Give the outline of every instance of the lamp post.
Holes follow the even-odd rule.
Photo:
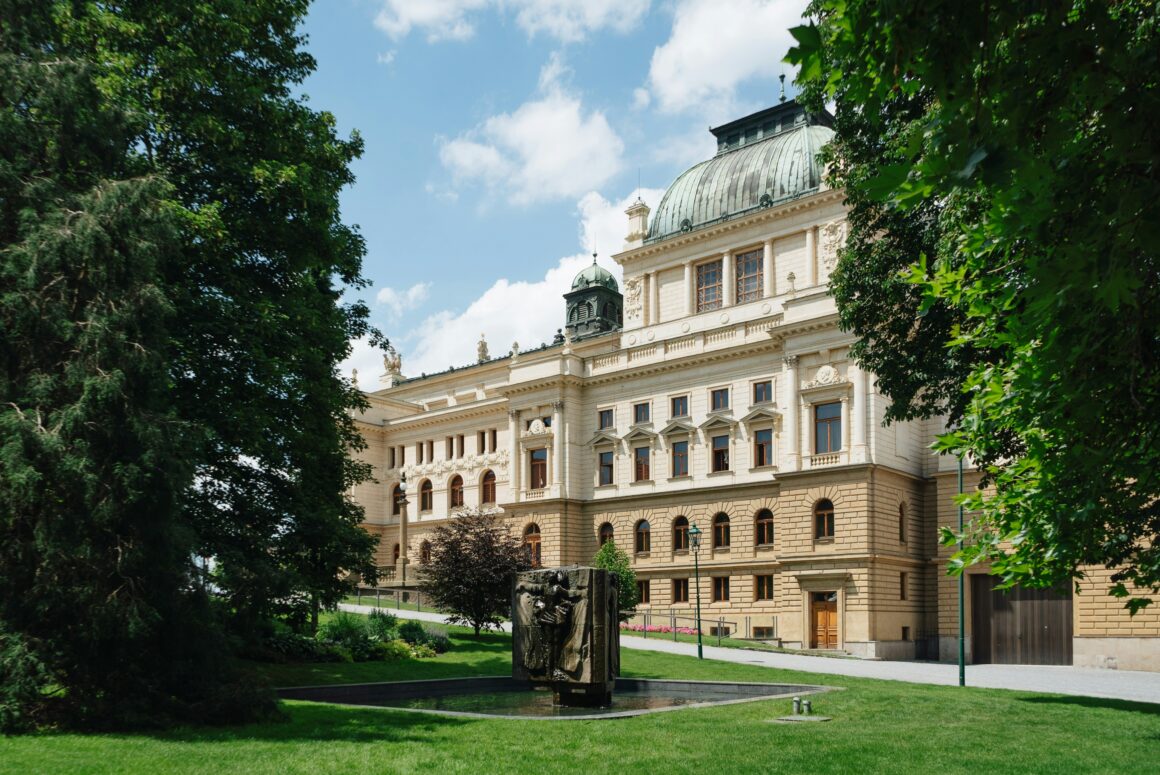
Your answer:
[[[965,649],[964,572],[960,572],[958,576],[957,588],[958,596],[958,680],[959,686],[965,686]],[[958,508],[958,531],[960,539],[958,543],[958,548],[961,553],[963,546],[962,538],[964,517],[963,508],[961,499],[963,494],[963,453],[960,452],[958,459],[958,474],[957,479],[959,499]]]
[[[408,486],[404,472],[398,486],[399,493],[395,501],[400,508],[399,539],[399,557],[397,562],[396,577],[400,579],[402,586],[406,587],[407,543],[407,507],[408,503],[407,496]]]
[[[695,568],[696,603],[697,654],[699,659],[703,659],[701,617],[699,571],[699,553],[701,536],[702,532],[694,523],[688,530],[689,541],[694,554]]]

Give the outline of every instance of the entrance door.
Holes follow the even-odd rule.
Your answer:
[[[1059,664],[1068,665],[1072,663],[1072,598],[1070,590],[1063,592],[1015,587],[1005,592],[994,588],[997,579],[984,575],[971,576],[972,606],[972,662],[977,663],[1018,664]]]
[[[837,596],[836,592],[811,593],[811,647],[818,649],[836,649],[838,645],[838,627]]]

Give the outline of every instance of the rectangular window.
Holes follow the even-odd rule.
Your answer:
[[[426,443],[427,449],[427,462],[434,462],[434,441],[429,439]]]
[[[696,266],[696,313],[719,309],[722,305],[722,260],[717,260]]]
[[[712,602],[725,602],[730,600],[729,577],[713,577],[712,581],[713,583]]]
[[[753,383],[753,404],[759,404],[772,402],[773,398],[772,381],[766,380]]]
[[[685,417],[689,416],[688,405],[688,396],[680,396],[671,398],[671,417],[675,418],[680,417]]]
[[[764,467],[773,465],[772,429],[759,429],[754,434],[754,467]]]
[[[911,639],[910,630],[912,629],[908,626],[903,626],[901,629],[901,639],[904,641],[910,641]]]
[[[774,628],[771,626],[754,626],[752,629],[752,637],[757,640],[771,640],[775,637],[774,632]]]
[[[424,452],[425,446],[423,442],[418,442],[416,445],[417,464],[424,464]]]
[[[456,436],[456,457],[461,458],[464,456],[464,452],[465,440],[464,435],[461,434]]]
[[[710,399],[710,407],[711,411],[719,411],[729,409],[729,388],[712,389]]]
[[[454,441],[453,437],[448,436],[445,440],[445,459],[449,460],[454,457]]]
[[[815,406],[815,454],[838,452],[841,448],[841,438],[842,434],[841,421],[841,402],[832,402]]]
[[[681,603],[689,603],[689,581],[686,577],[685,579],[673,579],[672,584],[672,601],[674,604]]]
[[[712,447],[712,471],[716,472],[729,470],[729,437],[726,435],[712,437],[711,443]]]
[[[396,460],[396,448],[393,446],[389,448],[389,463],[388,468],[392,469],[397,467]]]
[[[755,575],[755,600],[764,601],[773,600],[774,596],[773,585],[773,575]]]
[[[650,405],[648,402],[635,404],[633,408],[633,420],[634,424],[645,423],[650,421]]]
[[[908,600],[908,573],[902,571],[899,575],[900,600]]]
[[[650,582],[646,580],[637,581],[637,585],[639,601],[642,604],[649,604],[651,599],[650,594]]]
[[[397,462],[399,467],[406,466],[406,450],[405,446],[398,446],[398,456]]]
[[[671,446],[671,455],[672,459],[671,470],[671,477],[679,477],[688,476],[689,469],[688,460],[688,441],[674,441]]]
[[[646,481],[650,479],[650,447],[638,447],[633,449],[634,465],[634,481]]]
[[[598,458],[599,468],[599,485],[610,485],[614,483],[613,474],[613,451],[599,452]]]
[[[613,409],[603,409],[598,411],[598,429],[602,430],[612,428],[614,423],[613,414]]]
[[[486,451],[486,432],[480,430],[477,434],[477,454],[484,454]]]
[[[543,448],[529,451],[529,489],[542,489],[546,487],[547,481],[547,448]]]
[[[712,626],[708,628],[710,636],[714,636],[729,637],[731,633],[731,628],[728,626]]]
[[[834,538],[835,532],[835,527],[834,512],[831,507],[826,509],[820,508],[815,511],[815,539],[830,539]]]
[[[757,300],[763,297],[763,251],[759,249],[741,254],[735,257],[736,293],[738,304]]]
[[[489,452],[494,453],[497,449],[497,430],[492,428],[489,432],[489,437],[490,445]]]

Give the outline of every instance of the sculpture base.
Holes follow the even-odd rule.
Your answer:
[[[591,684],[587,685],[568,683],[553,683],[552,687],[553,693],[553,702],[554,706],[602,708],[611,707],[612,703],[612,687],[601,684]]]

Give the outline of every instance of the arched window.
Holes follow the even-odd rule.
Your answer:
[[[455,474],[449,482],[449,508],[453,509],[464,505],[463,481],[461,476]]]
[[[833,539],[835,532],[835,518],[834,507],[831,501],[827,499],[822,499],[817,502],[814,507],[815,539]]]
[[[674,551],[687,551],[689,548],[689,522],[687,518],[683,516],[678,516],[673,522],[672,530],[673,538],[673,547]]]
[[[395,485],[391,492],[391,515],[398,516],[401,512],[401,503],[403,499],[403,491],[400,485]]]
[[[602,316],[607,319],[615,319],[616,315],[616,310],[612,303],[608,302],[603,306]]]
[[[906,521],[906,512],[905,503],[900,503],[898,509],[898,528],[899,542],[904,544],[907,540]]]
[[[612,541],[614,533],[612,524],[605,521],[599,528],[598,534],[599,538],[599,545],[602,546],[607,542]]]
[[[651,533],[650,524],[645,520],[641,520],[637,522],[635,529],[635,551],[638,553],[649,552],[651,548]]]
[[[773,515],[771,511],[767,509],[760,509],[755,516],[755,541],[757,546],[768,545],[774,544],[774,524]]]
[[[393,548],[393,561],[396,565],[400,557],[400,544],[396,543]]]
[[[728,515],[724,513],[719,513],[714,516],[712,523],[713,535],[713,548],[721,548],[730,546],[730,519]]]
[[[531,523],[525,528],[523,542],[527,552],[528,559],[533,567],[540,567],[541,563],[541,530],[537,523]]]
[[[433,510],[433,486],[431,480],[424,480],[420,486],[420,512],[429,512]]]
[[[492,504],[496,503],[496,477],[493,471],[487,470],[483,475],[481,481],[481,503],[486,504]]]
[[[431,545],[429,541],[423,541],[420,546],[420,564],[429,564],[431,560]]]

